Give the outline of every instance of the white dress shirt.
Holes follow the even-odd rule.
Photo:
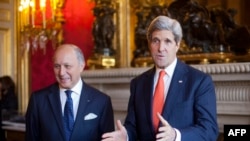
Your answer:
[[[76,118],[78,107],[80,99],[82,89],[82,85],[83,83],[81,79],[79,79],[79,80],[75,86],[71,89],[70,89],[72,92],[71,96],[73,101],[73,107],[74,119]],[[65,94],[65,90],[68,90],[66,89],[60,88],[60,98],[62,111],[62,115],[64,115],[64,109],[67,97],[66,92]]]
[[[169,88],[174,72],[174,70],[176,66],[177,62],[177,58],[175,58],[175,59],[168,67],[164,69],[166,73],[167,74],[163,77],[164,81],[164,96],[165,96],[164,100],[165,102],[168,92]],[[156,72],[154,78],[154,90],[155,92],[155,88],[158,80],[159,74],[159,72],[163,69],[156,68]],[[175,128],[174,128],[176,132],[176,137],[175,141],[181,141],[181,134],[179,130]]]
[[[163,78],[164,82],[164,87],[165,85],[164,90],[164,95],[165,99],[164,100],[166,99],[167,95],[171,80],[172,80],[172,78],[174,71],[177,61],[177,59],[176,59],[172,62],[174,63],[172,63],[166,68],[163,70],[167,73],[166,74]],[[155,91],[155,88],[158,80],[159,74],[162,69],[156,68],[156,72],[154,78],[154,90],[152,91]]]

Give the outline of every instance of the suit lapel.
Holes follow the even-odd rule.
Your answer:
[[[72,133],[72,137],[71,140],[74,140],[75,135],[74,134],[78,132],[79,134],[79,130],[78,129],[81,124],[82,126],[82,123],[84,119],[85,112],[85,108],[86,108],[88,103],[91,102],[92,98],[91,97],[91,91],[90,93],[89,88],[84,82],[83,80],[83,85],[82,87],[80,99],[77,113],[74,126]]]
[[[183,87],[187,86],[184,84],[187,83],[187,77],[185,77],[185,75],[187,72],[187,70],[184,64],[178,60],[173,76],[171,82],[165,103],[163,111],[163,115],[166,120],[168,120],[169,116],[170,114],[171,116],[171,111],[175,105],[175,103],[176,103],[183,92],[182,93]]]
[[[144,85],[143,93],[144,97],[144,102],[146,110],[144,111],[146,111],[147,119],[148,124],[146,125],[150,125],[152,136],[155,136],[154,129],[152,121],[152,105],[153,97],[152,99],[153,93],[153,86],[154,80],[155,68],[152,68],[147,74],[145,78]]]
[[[65,137],[64,136],[63,120],[62,118],[63,118],[62,114],[61,105],[60,99],[59,88],[57,84],[56,84],[51,88],[51,92],[52,93],[48,94],[48,99],[53,113],[55,117],[56,121],[58,125],[58,127],[61,133],[61,136]]]

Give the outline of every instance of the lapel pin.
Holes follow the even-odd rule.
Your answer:
[[[177,82],[181,83],[184,81],[180,80]]]

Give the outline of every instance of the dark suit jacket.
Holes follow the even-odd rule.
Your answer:
[[[168,93],[163,110],[162,114],[165,120],[167,120],[171,126],[179,130],[181,134],[181,141],[216,141],[218,134],[218,129],[216,111],[216,97],[213,82],[210,76],[187,65],[178,60],[169,89]],[[129,101],[128,109],[128,113],[124,124],[128,132],[129,141],[136,141],[137,139],[141,141],[155,141],[155,135],[151,116],[152,110],[153,81],[155,72],[155,67],[145,72],[132,80],[130,88],[131,94]]]
[[[65,139],[63,124],[63,118],[59,93],[59,87],[57,83],[56,83],[46,88],[33,93],[30,99],[26,115],[26,141],[64,141]],[[114,124],[113,111],[110,97],[95,89],[83,82],[83,85],[79,105],[71,138],[71,141],[100,141],[103,133],[110,132],[114,130]],[[84,117],[90,113],[93,113],[97,115],[97,118],[89,120],[85,120]]]

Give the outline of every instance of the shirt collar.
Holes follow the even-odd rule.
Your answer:
[[[173,76],[174,70],[176,66],[177,62],[177,58],[175,58],[173,62],[168,66],[164,69],[167,74],[170,78]],[[160,69],[156,67],[156,74],[160,74],[158,73],[163,69]]]
[[[82,86],[83,83],[81,79],[80,78],[76,85],[72,88],[69,90],[71,90],[75,93],[79,95],[81,94]],[[64,92],[64,91],[68,89],[60,88],[60,91]]]

